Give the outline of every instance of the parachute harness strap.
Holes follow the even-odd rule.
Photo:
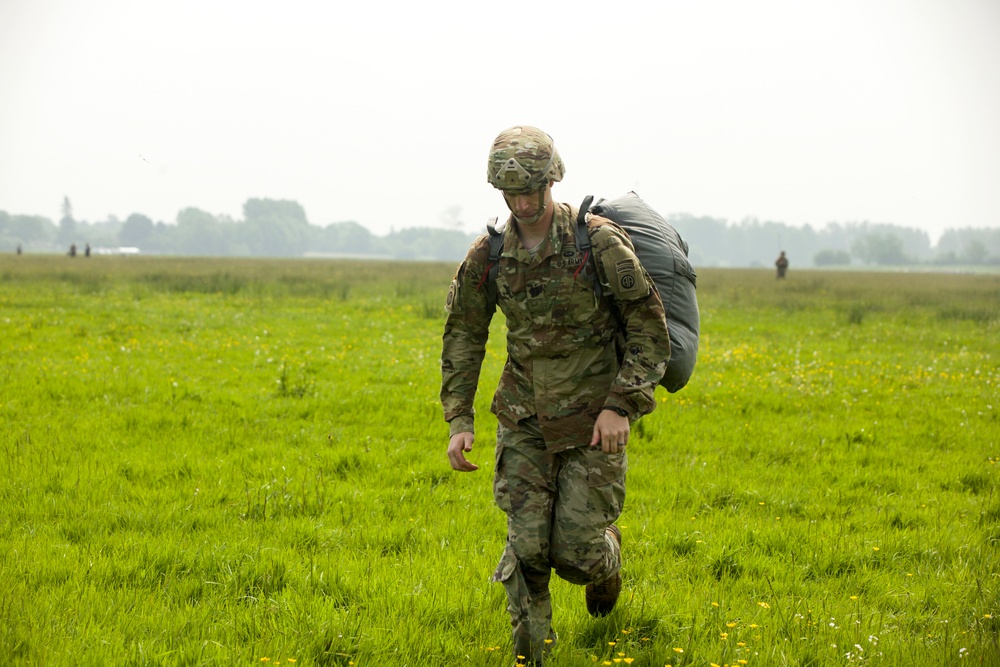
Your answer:
[[[575,234],[577,249],[583,253],[583,257],[574,275],[574,280],[593,257],[591,242],[587,223],[590,215],[590,208],[593,201],[593,196],[588,195],[581,204],[577,217]],[[600,299],[602,292],[599,275],[595,273],[594,280],[594,289],[596,297]]]

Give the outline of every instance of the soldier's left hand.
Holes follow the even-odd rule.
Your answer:
[[[630,431],[629,419],[610,410],[603,410],[596,421],[594,427],[592,440],[590,444],[592,448],[600,445],[602,450],[606,453],[618,453],[624,450],[628,442]]]

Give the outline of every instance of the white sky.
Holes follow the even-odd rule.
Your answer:
[[[169,223],[187,206],[240,219],[246,198],[296,199],[315,225],[354,219],[374,232],[460,220],[469,232],[506,209],[485,180],[486,154],[495,134],[514,123],[534,124],[552,134],[568,168],[556,198],[574,203],[588,193],[611,198],[633,188],[664,214],[682,212],[739,220],[749,216],[796,225],[869,220],[925,229],[934,241],[946,227],[1000,227],[1000,1],[988,0],[673,1],[451,0],[343,2],[200,0],[0,0],[0,210],[58,218],[63,197],[69,196],[77,220],[123,219],[135,211]]]

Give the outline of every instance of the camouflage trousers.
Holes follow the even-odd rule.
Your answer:
[[[552,570],[560,577],[574,584],[600,583],[614,576],[620,569],[621,555],[617,541],[608,536],[605,529],[619,517],[625,500],[626,453],[610,454],[586,446],[553,453],[547,451],[536,418],[521,421],[518,432],[501,425],[498,431],[494,491],[495,502],[507,515],[508,535],[505,549],[492,581],[502,583],[507,593],[515,656],[520,664],[540,664],[555,639],[551,624],[552,613],[549,583]]]

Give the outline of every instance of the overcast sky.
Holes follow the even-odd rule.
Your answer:
[[[738,221],[750,216],[795,225],[869,220],[925,229],[934,241],[946,227],[1000,227],[1000,4],[997,0],[667,1],[588,1],[256,2],[244,0],[0,0],[0,210],[59,219],[63,196],[69,197],[76,219],[93,222],[138,212],[169,223],[186,206],[239,219],[247,198],[295,199],[314,225],[355,220],[379,235],[401,227],[458,225],[471,232],[506,209],[485,179],[486,154],[495,134],[513,124],[535,124],[551,134],[568,168],[555,192],[559,200],[576,202],[587,193],[613,198],[633,188],[663,213],[683,212]]]

